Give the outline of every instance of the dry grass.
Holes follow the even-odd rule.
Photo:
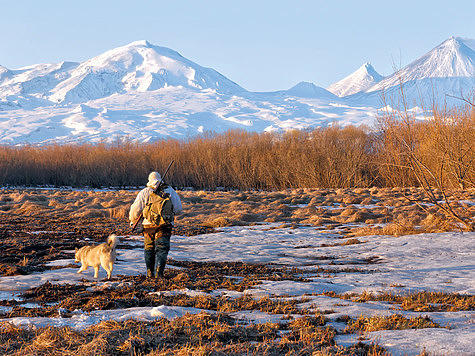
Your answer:
[[[270,268],[263,265],[258,265],[239,263],[207,263],[170,261],[170,263],[187,269],[170,269],[165,272],[167,280],[150,280],[141,275],[137,276],[121,277],[122,283],[119,287],[96,290],[87,290],[88,284],[73,285],[63,284],[55,285],[47,283],[22,293],[23,302],[40,303],[44,307],[32,308],[26,308],[15,306],[5,317],[29,316],[57,316],[60,309],[68,315],[74,310],[78,309],[86,311],[103,310],[160,305],[172,305],[186,307],[192,307],[221,312],[232,312],[244,310],[255,310],[272,314],[288,315],[293,314],[309,314],[308,310],[298,308],[299,304],[308,301],[305,297],[294,299],[280,299],[265,297],[255,299],[246,294],[236,298],[232,298],[225,296],[214,296],[210,294],[189,295],[178,291],[195,290],[205,291],[224,290],[229,290],[242,292],[258,284],[263,280],[291,280],[305,282],[303,278],[299,276],[301,272],[285,268]],[[175,291],[173,294],[159,291]]]
[[[399,314],[395,314],[390,316],[381,316],[365,317],[361,315],[358,319],[348,321],[347,327],[345,328],[344,332],[348,333],[365,332],[369,332],[383,330],[398,330],[411,329],[434,328],[438,328],[441,326],[434,322],[427,316],[424,317],[420,316],[411,318],[407,318]]]
[[[196,355],[200,354],[223,355],[300,355],[304,354],[323,355],[387,355],[380,346],[358,344],[347,348],[336,346],[334,339],[336,332],[331,328],[322,326],[322,320],[318,317],[303,317],[286,324],[277,324],[269,323],[253,325],[236,324],[234,320],[222,314],[216,315],[201,313],[196,315],[187,315],[172,320],[160,319],[153,322],[127,321],[123,322],[107,321],[80,331],[76,331],[69,328],[41,328],[36,330],[18,328],[7,323],[0,323],[0,353],[11,355],[140,355]]]
[[[344,299],[350,299],[355,302],[380,301],[389,302],[396,305],[402,310],[420,312],[447,312],[470,311],[475,310],[475,296],[471,295],[464,295],[456,293],[448,293],[423,291],[421,292],[400,295],[389,293],[381,293],[377,294],[365,292],[358,294],[345,294],[341,295],[334,293],[327,293],[327,295]]]
[[[359,240],[355,238],[350,238],[341,243],[331,244],[322,244],[319,246],[324,247],[330,247],[341,246],[359,244],[364,243]]]
[[[381,188],[365,189],[298,189],[275,192],[256,191],[244,192],[179,191],[184,207],[184,213],[176,218],[177,226],[200,226],[210,229],[235,225],[250,225],[260,222],[280,222],[289,226],[301,224],[330,229],[343,224],[351,224],[343,231],[349,236],[359,236],[379,234],[398,236],[426,232],[454,231],[461,227],[438,213],[436,208],[428,206],[426,212],[406,198],[423,200],[424,192],[418,189]],[[11,190],[5,189],[0,191],[0,215],[40,217],[79,219],[105,219],[126,225],[129,208],[138,191],[97,191]],[[449,196],[452,201],[461,202],[453,205],[457,213],[468,218],[475,216],[475,204],[466,204],[467,201],[475,202],[475,188],[452,192]]]

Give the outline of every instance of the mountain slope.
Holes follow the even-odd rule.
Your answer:
[[[11,72],[6,68],[0,65],[0,83],[10,76],[11,74]]]
[[[340,97],[351,95],[356,93],[364,91],[373,86],[377,83],[381,81],[384,77],[379,74],[373,67],[370,63],[365,63],[357,70],[353,73],[341,80],[329,86],[327,90]]]
[[[334,105],[329,105],[328,101],[278,95],[250,95],[240,96],[228,94],[222,94],[209,90],[198,91],[190,88],[176,87],[170,87],[160,90],[119,94],[90,101],[86,103],[39,107],[32,110],[0,110],[0,142],[11,144],[61,142],[98,142],[102,140],[110,141],[118,137],[126,137],[143,143],[161,138],[187,138],[206,131],[221,132],[231,129],[242,129],[247,131],[258,132],[293,129],[305,129],[320,126],[326,126],[337,120],[342,126],[364,124],[371,125],[376,115],[376,109],[352,107],[333,101]]]
[[[15,70],[9,70],[5,68],[2,76],[2,68],[0,68],[0,99],[5,99],[9,96],[9,100],[16,100],[10,96],[17,96],[27,100],[28,95],[36,98],[42,98],[46,99],[49,92],[62,81],[69,77],[69,71],[79,65],[78,63],[68,62],[63,62],[56,64],[40,64],[29,66]]]

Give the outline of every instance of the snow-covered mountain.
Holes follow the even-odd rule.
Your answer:
[[[10,71],[10,78],[4,79],[0,86],[0,98],[5,99],[13,95],[20,96],[26,100],[30,97],[45,99],[53,103],[79,103],[120,93],[136,91],[141,92],[150,91],[169,86],[180,86],[199,90],[211,89],[226,93],[237,93],[246,91],[238,85],[212,69],[202,67],[170,49],[153,45],[146,41],[137,41],[125,46],[114,49],[81,63],[64,62],[57,64],[41,64]],[[4,70],[0,67],[0,79]]]
[[[412,82],[432,78],[453,78],[464,77],[475,78],[475,51],[464,43],[460,38],[451,37],[418,59],[414,61],[395,73],[389,76],[372,87],[367,91],[374,91],[380,89],[399,85],[401,78],[403,82]]]
[[[370,63],[365,63],[357,70],[353,73],[341,80],[329,86],[327,90],[340,97],[351,95],[360,92],[365,91],[373,86],[377,83],[381,81],[384,77],[379,74],[373,67]]]
[[[146,41],[137,41],[123,47],[116,48],[82,63],[69,72],[70,77],[58,84],[51,92],[50,100],[56,102],[78,102],[105,97],[114,94],[135,91],[141,92],[151,91],[169,86],[179,86],[201,90],[206,89],[213,89],[222,93],[231,94],[246,91],[238,85],[212,69],[202,67],[195,63],[183,57],[177,52],[164,47],[155,46]]]
[[[310,82],[301,81],[297,84],[289,89],[275,92],[272,93],[274,94],[299,97],[304,98],[310,98],[321,99],[334,100],[338,98],[335,95],[329,91]]]
[[[471,47],[475,44],[474,40],[466,40],[456,37],[451,37],[418,59],[414,61],[365,90],[363,95],[357,94],[356,98],[364,97],[371,98],[380,97],[383,92],[390,105],[400,100],[401,86],[408,104],[424,102],[428,104],[433,101],[440,104],[447,102],[455,105],[457,100],[451,96],[471,95],[475,87],[475,50]]]
[[[369,64],[365,64],[354,73],[330,86],[331,92],[312,83],[302,82],[287,90],[264,93],[249,92],[231,80],[212,69],[203,67],[185,58],[174,50],[153,45],[146,41],[138,41],[109,51],[81,63],[65,62],[54,64],[39,64],[13,70],[0,66],[0,143],[18,144],[22,143],[91,141],[110,140],[123,135],[143,142],[165,137],[185,138],[207,130],[220,132],[233,128],[240,128],[257,132],[277,130],[300,129],[327,125],[337,120],[341,125],[372,125],[381,103],[381,92],[398,95],[401,79],[408,99],[428,98],[436,91],[444,99],[449,95],[469,94],[475,87],[475,40],[451,38],[391,76],[383,78]]]

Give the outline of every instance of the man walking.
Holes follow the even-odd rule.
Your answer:
[[[178,195],[174,189],[161,181],[161,175],[157,172],[152,172],[149,174],[147,186],[139,192],[135,200],[130,208],[129,219],[132,227],[143,213],[144,255],[147,272],[147,277],[163,277],[165,267],[170,246],[170,239],[174,223],[174,215],[182,213],[182,204]],[[156,211],[162,209],[166,210],[168,206],[168,213],[159,212],[159,215],[163,215],[165,218],[159,216],[159,219],[154,221],[153,213],[148,212],[152,210]]]

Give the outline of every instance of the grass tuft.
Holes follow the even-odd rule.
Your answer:
[[[440,328],[440,325],[434,322],[427,316],[420,316],[411,318],[407,318],[399,314],[395,314],[390,316],[378,316],[366,317],[362,315],[357,319],[349,321],[344,331],[346,333],[365,332],[369,332],[383,330],[398,330],[411,329],[434,328]]]

